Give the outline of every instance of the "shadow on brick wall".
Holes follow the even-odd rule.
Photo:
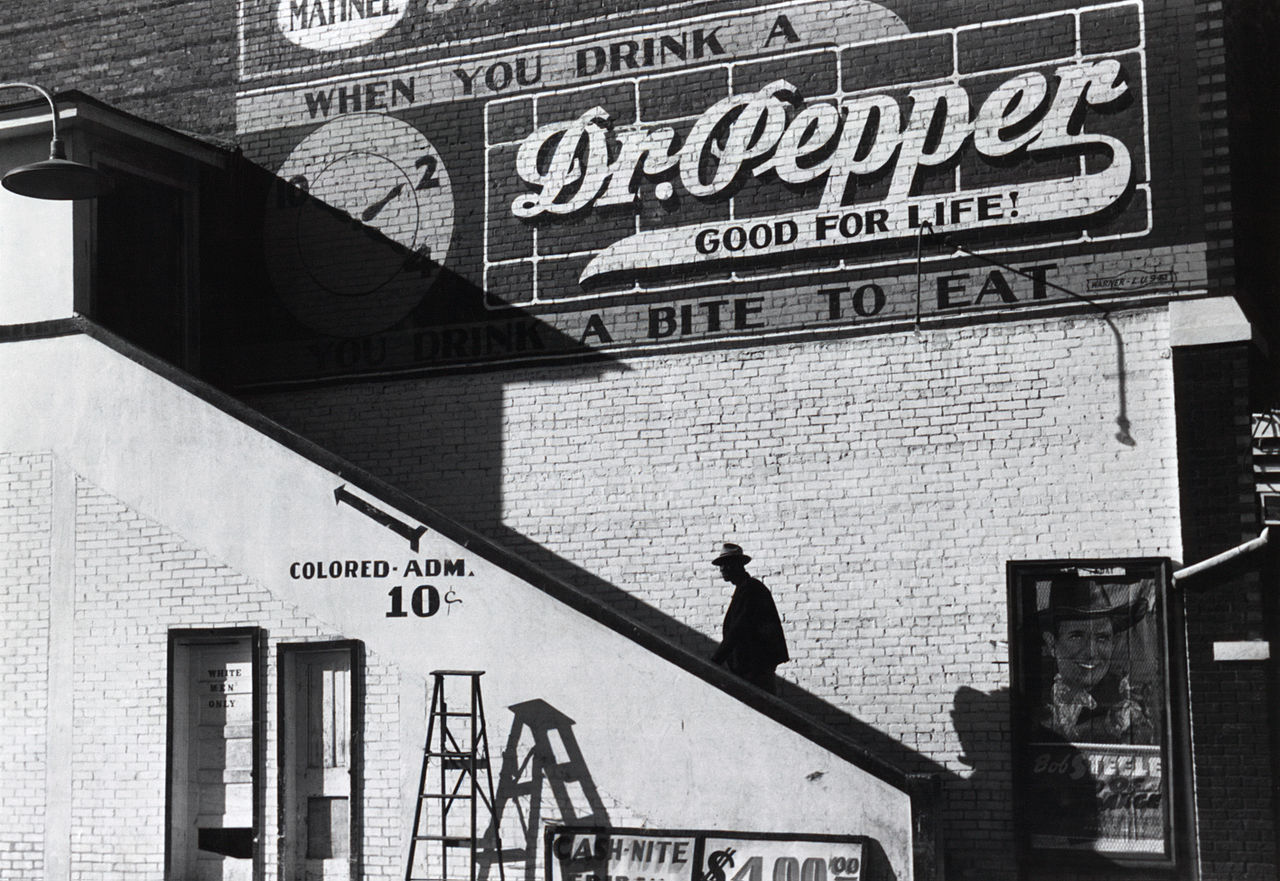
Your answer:
[[[538,856],[545,825],[551,819],[565,825],[604,828],[610,827],[610,817],[573,730],[574,720],[541,698],[515,704],[509,708],[513,717],[508,740],[502,752],[494,811],[495,822],[505,825],[501,858],[504,864],[522,864],[525,881],[536,881]],[[518,827],[520,839],[515,846],[508,846],[512,826]],[[590,866],[599,874],[606,870],[607,864]],[[480,877],[486,881],[493,876],[487,869]],[[485,837],[493,837],[492,825]]]
[[[669,616],[621,588],[566,560],[529,538],[507,527],[500,527],[493,539],[540,567],[558,576],[610,606],[638,619],[683,649],[704,658],[710,658],[719,642]],[[905,773],[939,775],[949,780],[956,776],[940,764],[822,697],[786,680],[784,668],[779,671],[778,696],[798,710],[856,744],[870,754]]]
[[[470,217],[451,226],[433,214],[432,191],[392,176],[391,185],[326,195],[346,201],[339,206],[314,195],[304,174],[286,180],[237,155],[230,172],[209,184],[202,228],[199,304],[179,304],[199,330],[199,361],[190,369],[220,388],[242,397],[246,390],[408,378],[447,371],[477,375],[531,357],[563,363],[601,364],[612,360],[595,348],[591,329],[574,328],[580,339],[556,326],[527,302],[500,298],[483,289]],[[502,415],[489,404],[501,398],[501,380],[493,388],[480,381],[476,399],[455,399],[452,409],[484,410],[482,418]],[[402,434],[395,439],[398,452],[412,454],[413,436]],[[362,403],[376,419],[377,393]],[[436,426],[444,413],[422,413]],[[111,328],[145,346],[125,328]]]

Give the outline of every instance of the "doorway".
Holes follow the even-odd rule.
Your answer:
[[[359,881],[361,816],[360,733],[362,725],[362,645],[356,641],[285,644],[280,645],[279,720],[280,853],[282,881]]]
[[[169,665],[169,724],[166,875],[170,881],[252,881],[259,876],[256,867],[260,776],[258,728],[260,687],[258,659],[259,632],[253,629],[171,631]]]

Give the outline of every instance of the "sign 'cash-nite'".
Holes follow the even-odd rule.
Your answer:
[[[531,191],[512,200],[511,213],[530,222],[545,216],[581,216],[592,210],[637,204],[645,182],[651,183],[651,199],[674,206],[684,196],[700,200],[723,198],[749,178],[776,178],[776,184],[795,187],[821,183],[817,205],[805,210],[737,218],[733,223],[683,224],[636,232],[598,252],[581,273],[580,281],[665,266],[740,260],[913,237],[922,229],[968,230],[1084,218],[1111,207],[1131,189],[1134,166],[1129,148],[1120,138],[1087,129],[1089,116],[1116,110],[1131,96],[1125,68],[1118,59],[1108,58],[1015,73],[977,102],[962,83],[931,84],[908,90],[906,111],[891,94],[875,93],[839,100],[806,101],[794,84],[781,78],[757,90],[725,97],[697,116],[682,140],[672,125],[615,127],[606,109],[596,105],[572,119],[542,125],[521,141],[514,170]],[[942,196],[919,193],[921,171],[963,161],[966,152],[1001,163],[1011,157],[1069,159],[1074,165],[1068,174],[1011,184],[965,187]],[[863,180],[887,176],[888,190],[871,202],[859,197]]]

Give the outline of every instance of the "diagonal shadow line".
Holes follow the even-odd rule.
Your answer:
[[[715,641],[504,525],[468,526],[423,501],[423,493],[404,486],[404,478],[377,477],[330,448],[270,418],[261,409],[219,390],[86,319],[73,319],[42,329],[52,335],[84,333],[327,470],[366,493],[440,532],[442,536],[483,556],[540,589],[734,697],[846,761],[910,794],[917,817],[917,858],[934,859],[928,833],[934,828],[938,790],[930,785],[958,779],[953,772],[829,702],[793,684],[783,683],[776,698],[707,661]]]
[[[489,537],[533,565],[557,576],[605,604],[641,620],[679,647],[700,657],[708,658],[717,646],[718,642],[593,573],[567,560],[530,538],[504,525]],[[781,670],[778,681],[778,697],[797,710],[861,748],[876,759],[906,774],[935,776],[945,780],[959,779],[953,771],[818,695],[784,679]]]

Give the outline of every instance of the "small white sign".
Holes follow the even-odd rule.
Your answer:
[[[1270,642],[1265,640],[1250,640],[1246,641],[1227,641],[1213,642],[1213,655],[1215,661],[1264,661],[1270,659]]]
[[[404,17],[408,0],[278,0],[277,21],[279,29],[288,40],[304,48],[322,51],[336,51],[366,44],[385,34]]]

